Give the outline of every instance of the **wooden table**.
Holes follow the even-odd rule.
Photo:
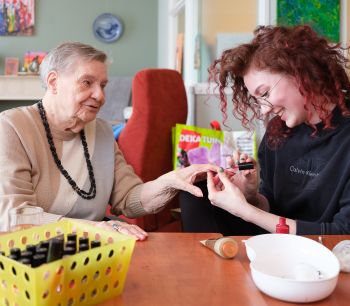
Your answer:
[[[188,306],[220,305],[259,306],[270,305],[274,306],[292,305],[292,303],[283,302],[269,297],[260,292],[254,284],[250,274],[249,263],[242,240],[248,237],[234,237],[239,245],[239,252],[233,260],[223,259],[199,243],[200,240],[219,237],[221,234],[212,234],[202,233],[198,234],[182,233],[150,233],[148,240],[144,242],[137,242],[135,248],[125,285],[124,291],[122,295],[98,305],[103,306],[121,305],[126,306],[173,306],[177,305]],[[327,298],[319,302],[308,304],[313,306],[320,305],[344,306],[350,304],[350,273],[341,273],[335,291]],[[350,239],[350,236],[323,236],[323,242],[328,248],[332,248],[339,240]],[[318,237],[309,237],[315,239]]]

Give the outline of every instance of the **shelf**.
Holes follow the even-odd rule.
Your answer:
[[[33,75],[23,75],[21,76],[0,76],[0,101],[12,101],[17,100],[15,101],[28,100],[37,100],[42,98],[46,90],[43,87],[39,76]]]

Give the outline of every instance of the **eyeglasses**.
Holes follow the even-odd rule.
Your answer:
[[[282,75],[277,82],[268,90],[258,97],[254,97],[252,102],[253,106],[255,106],[261,108],[261,106],[263,106],[268,107],[272,109],[274,107],[272,103],[268,101],[268,99],[272,91],[278,84],[283,77]]]

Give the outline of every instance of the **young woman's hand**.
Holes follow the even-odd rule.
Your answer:
[[[246,208],[250,206],[240,188],[236,186],[222,169],[222,170],[218,172],[218,176],[220,180],[221,184],[215,184],[214,178],[214,174],[210,172],[207,178],[208,198],[213,205],[221,208],[229,212],[234,215],[239,217],[243,217],[243,215],[246,210]]]
[[[229,170],[225,171],[228,177],[242,192],[247,200],[249,201],[256,198],[258,191],[258,177],[257,164],[255,160],[251,158],[246,154],[242,154],[238,151],[234,152],[232,157],[228,157],[227,162],[229,167],[233,168],[238,165],[238,163],[252,162],[254,165],[254,169],[245,170],[239,171],[234,172]],[[220,184],[217,177],[218,184]]]

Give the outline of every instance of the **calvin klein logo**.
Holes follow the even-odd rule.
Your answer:
[[[290,172],[297,174],[313,177],[315,177],[319,175],[319,172],[315,172],[308,170],[297,167],[293,165],[292,164],[289,168]]]

